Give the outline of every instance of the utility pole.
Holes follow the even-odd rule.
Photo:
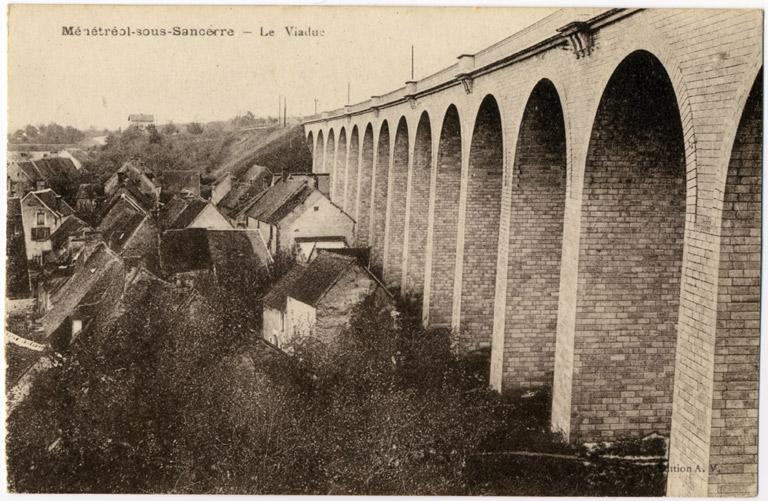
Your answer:
[[[278,106],[277,123],[279,127],[282,108],[282,96],[278,96]]]
[[[318,100],[317,98],[314,98],[314,112],[315,116],[317,114],[317,110]]]
[[[287,97],[285,97],[283,101],[283,127],[286,127],[287,123]]]

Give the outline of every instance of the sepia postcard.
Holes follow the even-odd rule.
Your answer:
[[[758,400],[761,318],[761,212],[763,132],[763,11],[756,9],[571,8],[348,6],[62,5],[7,5],[7,52],[4,390],[6,491],[13,493],[751,497],[758,495]]]

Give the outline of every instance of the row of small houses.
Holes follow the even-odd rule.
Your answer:
[[[32,190],[20,197],[9,198],[8,223],[21,254],[16,261],[25,264],[37,318],[23,336],[17,332],[16,338],[49,345],[70,343],[88,325],[104,290],[113,279],[115,265],[125,270],[124,275],[140,273],[182,289],[206,293],[226,276],[268,273],[277,253],[293,254],[298,262],[263,298],[263,339],[283,348],[296,336],[312,335],[330,341],[341,326],[348,322],[353,308],[371,294],[391,306],[392,298],[367,268],[367,253],[347,248],[354,231],[354,220],[327,197],[327,176],[301,175],[273,176],[266,167],[254,166],[238,177],[226,174],[212,184],[210,199],[201,198],[200,175],[189,171],[165,173],[158,179],[138,165],[128,162],[96,190],[100,199],[100,222],[93,228],[76,215],[75,210],[50,188]]]

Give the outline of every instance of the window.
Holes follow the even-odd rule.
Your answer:
[[[314,210],[315,212],[319,211],[319,206],[314,206]]]
[[[44,211],[38,211],[37,213],[36,222],[37,226],[44,226],[45,224],[45,215]]]
[[[50,236],[50,228],[46,227],[33,227],[31,230],[31,236],[33,241],[42,241],[49,240]]]

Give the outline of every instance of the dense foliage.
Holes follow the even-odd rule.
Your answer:
[[[85,133],[71,126],[62,126],[55,123],[51,123],[47,125],[41,124],[37,126],[32,125],[28,125],[21,129],[19,129],[8,135],[8,139],[10,143],[26,144],[73,144],[82,140],[86,137]]]
[[[547,432],[548,397],[544,391],[532,396],[511,395],[503,398],[487,390],[481,364],[454,356],[446,331],[427,331],[408,319],[397,325],[388,311],[366,302],[334,349],[303,339],[294,344],[292,358],[255,341],[252,331],[235,315],[227,297],[196,315],[173,315],[162,294],[150,290],[135,299],[131,310],[106,331],[78,344],[60,365],[50,372],[9,422],[9,480],[12,490],[27,492],[309,493],[330,494],[663,494],[664,471],[658,466],[617,465],[594,458],[554,459],[548,456],[506,456],[509,451],[580,453]]]

